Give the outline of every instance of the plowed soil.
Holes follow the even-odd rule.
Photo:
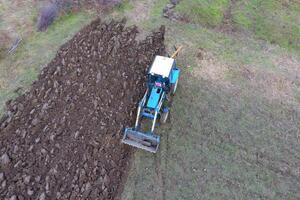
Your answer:
[[[125,21],[104,23],[97,19],[78,33],[71,40],[61,47],[56,56],[43,70],[28,92],[14,100],[7,103],[7,112],[1,120],[0,139],[0,159],[1,163],[0,178],[0,199],[115,199],[122,186],[132,152],[131,148],[120,143],[124,127],[134,124],[136,105],[145,90],[145,76],[147,68],[156,54],[164,55],[164,27],[138,43],[135,39],[138,32],[136,27],[125,27]]]

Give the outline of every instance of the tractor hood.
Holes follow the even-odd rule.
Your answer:
[[[162,91],[162,88],[153,87],[151,90],[151,92],[147,103],[147,107],[150,108],[155,109],[157,106],[159,102]]]

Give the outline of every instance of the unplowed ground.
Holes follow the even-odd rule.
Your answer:
[[[138,31],[136,27],[125,27],[125,22],[112,22],[108,24],[103,23],[99,20],[95,20],[81,31],[71,40],[60,48],[56,56],[42,71],[38,78],[29,91],[15,100],[7,103],[7,111],[0,124],[0,154],[1,158],[0,179],[0,199],[114,199],[122,189],[121,185],[126,173],[132,150],[127,146],[120,144],[123,128],[133,123],[136,103],[144,91],[145,72],[156,54],[164,54],[164,27],[138,43],[135,39]]]

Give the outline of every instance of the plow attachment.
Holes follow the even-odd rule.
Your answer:
[[[160,142],[160,137],[151,133],[144,133],[136,130],[132,128],[126,128],[124,134],[122,141],[122,143],[124,143],[141,149],[154,153],[156,153],[157,150]]]

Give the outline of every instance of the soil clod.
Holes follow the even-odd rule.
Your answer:
[[[0,199],[16,198],[29,199],[114,199],[121,189],[132,152],[131,148],[120,143],[123,128],[134,123],[133,113],[136,109],[136,104],[143,94],[145,89],[145,72],[156,54],[164,55],[164,27],[140,42],[135,39],[138,33],[137,26],[125,27],[125,21],[104,23],[97,19],[78,33],[68,42],[61,47],[56,56],[42,71],[37,80],[33,84],[30,90],[16,99],[7,103],[7,113],[0,121],[0,153],[1,159],[0,178],[1,182],[0,193]]]

